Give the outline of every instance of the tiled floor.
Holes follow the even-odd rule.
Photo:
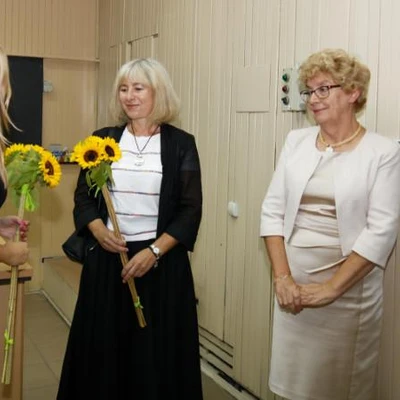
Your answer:
[[[54,309],[43,295],[39,294],[27,294],[25,301],[25,338],[24,361],[24,400],[55,400],[64,352],[68,334],[69,327]],[[204,400],[232,400],[235,398],[220,387],[211,379],[203,374],[203,382]]]
[[[24,400],[55,400],[56,396],[58,384],[69,328],[50,304],[45,297],[39,294],[28,294],[25,299],[25,337],[24,360],[24,387],[23,385]]]

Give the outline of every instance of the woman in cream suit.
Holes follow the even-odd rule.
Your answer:
[[[395,243],[399,226],[400,204],[400,146],[394,141],[367,130],[357,120],[356,115],[365,107],[370,76],[368,68],[343,50],[328,49],[311,55],[300,67],[300,83],[305,89],[300,93],[318,126],[292,131],[288,134],[278,165],[262,206],[261,231],[273,269],[276,297],[270,378],[270,388],[274,393],[292,400],[376,400],[375,388],[382,314],[382,280],[385,267]]]

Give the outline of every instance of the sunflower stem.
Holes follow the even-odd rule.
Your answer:
[[[110,195],[107,185],[103,185],[101,189],[104,198],[106,203],[107,208],[113,227],[115,235],[119,238],[122,239],[115,211]],[[135,283],[133,278],[128,279],[128,284],[134,304],[136,313],[138,318],[139,326],[143,328],[146,326],[146,323],[140,302],[140,299],[137,293]],[[128,256],[124,251],[119,253],[123,268],[128,262]]]

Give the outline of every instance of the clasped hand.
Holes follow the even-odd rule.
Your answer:
[[[278,302],[281,308],[296,315],[305,308],[323,307],[324,306],[330,304],[336,300],[339,296],[329,281],[318,284],[297,284],[291,276],[282,280],[277,280],[275,283],[275,290]]]

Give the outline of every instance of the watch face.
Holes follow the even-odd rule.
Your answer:
[[[152,247],[153,252],[155,255],[159,255],[160,253],[160,252],[159,248],[153,245],[151,245],[151,249]]]

